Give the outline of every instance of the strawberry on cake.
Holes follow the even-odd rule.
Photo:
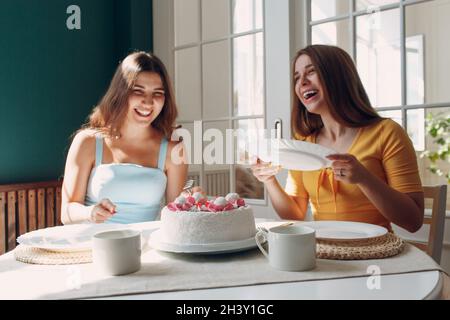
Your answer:
[[[209,200],[200,193],[195,193],[191,196],[187,197],[180,196],[173,202],[164,207],[161,213],[161,235],[164,242],[183,245],[196,244],[210,244],[244,240],[254,237],[256,232],[255,220],[251,207],[235,193],[231,193],[224,197],[219,197]]]

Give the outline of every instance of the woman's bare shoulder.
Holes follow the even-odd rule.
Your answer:
[[[89,129],[83,129],[76,133],[72,142],[71,149],[76,153],[84,158],[93,158],[95,153],[94,154],[95,146],[96,136],[99,132],[97,130]]]
[[[81,138],[88,138],[94,139],[97,134],[100,134],[100,131],[94,129],[88,128],[84,129],[82,129],[77,132],[75,136]]]

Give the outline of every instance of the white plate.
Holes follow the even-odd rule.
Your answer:
[[[239,241],[232,241],[223,243],[209,244],[200,244],[184,245],[168,243],[161,240],[161,233],[159,229],[151,234],[150,239],[150,245],[155,249],[168,252],[177,253],[202,254],[216,254],[229,253],[243,251],[255,248],[257,246],[254,237],[245,240]]]
[[[385,235],[389,231],[385,228],[377,225],[356,222],[338,221],[312,221],[310,222],[298,222],[303,226],[308,226],[316,230],[316,238],[322,240],[346,241],[368,239]]]
[[[283,139],[263,139],[258,141],[256,155],[262,160],[266,162],[271,162],[275,165],[280,165],[284,168],[290,170],[312,171],[331,166],[332,161],[326,159],[326,156],[337,153],[336,151],[313,143],[303,141]],[[251,154],[255,154],[255,152],[248,151]]]
[[[37,248],[55,251],[62,251],[66,252],[71,251],[83,251],[91,249],[92,245],[92,236],[97,232],[122,228],[126,228],[126,225],[116,224],[77,224],[73,225],[60,226],[32,231],[18,237],[17,243]]]

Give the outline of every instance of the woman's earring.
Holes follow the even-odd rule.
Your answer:
[[[114,129],[114,134],[115,132],[114,137],[116,140],[117,140],[121,138],[121,136],[120,132],[116,129]]]

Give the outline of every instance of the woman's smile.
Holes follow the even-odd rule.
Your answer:
[[[319,91],[314,89],[313,89],[309,90],[304,90],[302,94],[302,100],[303,100],[305,104],[309,103],[313,101],[320,96],[318,95]]]
[[[141,118],[150,119],[153,113],[153,110],[147,110],[136,108],[134,108],[135,113]]]

